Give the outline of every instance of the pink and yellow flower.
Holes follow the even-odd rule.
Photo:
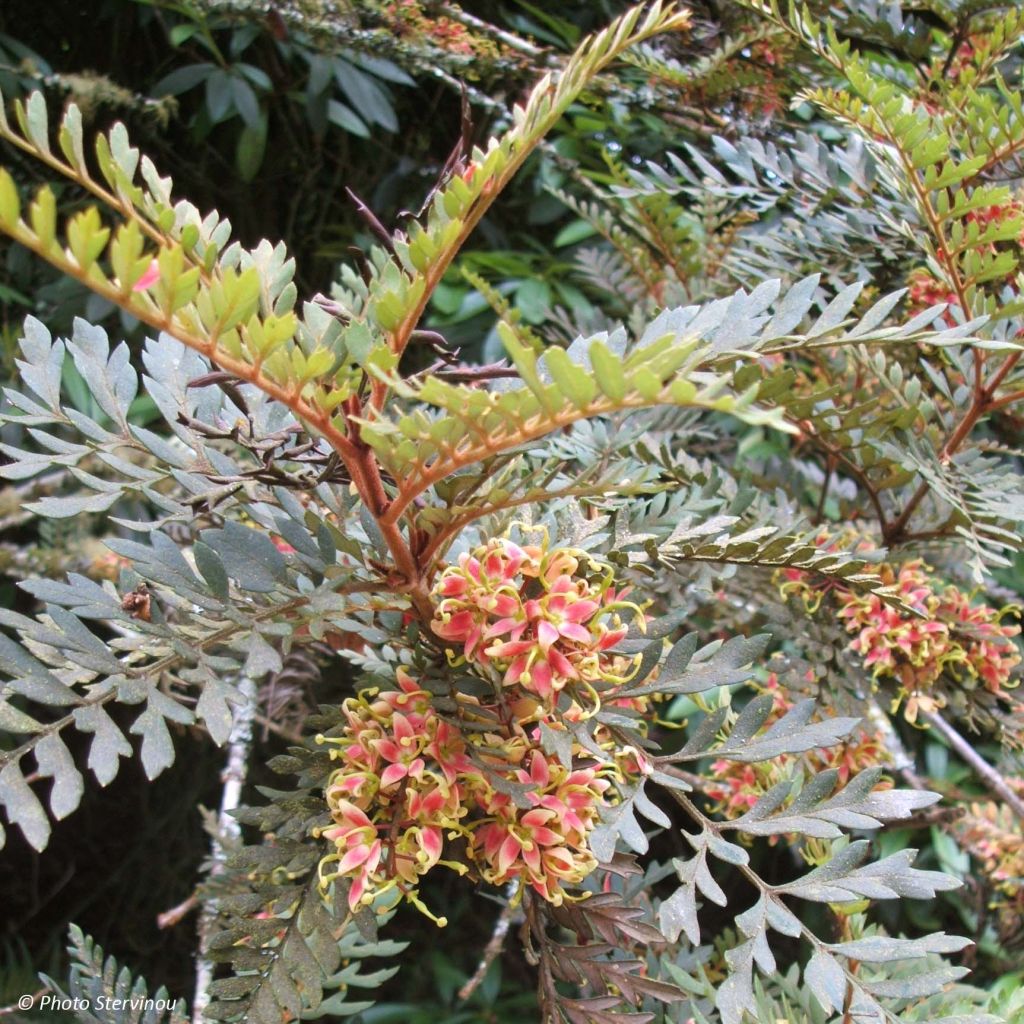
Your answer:
[[[534,749],[528,767],[516,769],[510,780],[532,787],[524,795],[530,807],[522,808],[506,793],[491,787],[482,778],[474,791],[475,800],[486,817],[473,831],[468,853],[486,881],[499,885],[518,878],[548,901],[559,904],[566,898],[566,886],[578,884],[596,867],[596,860],[586,844],[589,836],[595,826],[610,783],[593,767],[568,769],[557,760]]]
[[[425,911],[417,893],[418,878],[439,864],[467,871],[466,865],[443,860],[446,836],[466,843],[466,856],[480,878],[498,885],[515,879],[557,904],[597,866],[588,844],[614,777],[652,770],[648,758],[632,747],[620,752],[606,728],[590,753],[573,742],[570,765],[543,750],[540,723],[557,730],[562,719],[551,714],[560,691],[573,686],[569,720],[582,720],[605,700],[642,713],[648,698],[621,698],[616,689],[633,674],[634,660],[614,651],[627,632],[622,611],[644,622],[642,611],[612,588],[612,570],[579,551],[496,539],[465,555],[441,574],[433,591],[437,604],[432,626],[436,635],[452,644],[449,660],[472,663],[494,682],[494,704],[487,706],[481,698],[459,695],[456,712],[445,718],[433,706],[430,695],[402,669],[394,692],[367,691],[343,703],[344,723],[338,735],[323,738],[342,765],[330,776],[325,795],[335,824],[324,832],[337,848],[320,863],[323,884],[341,877],[350,881],[349,902],[354,909],[393,889]],[[607,750],[602,767],[594,762],[594,751]]]
[[[611,572],[576,549],[547,549],[546,545],[519,546],[507,538],[497,538],[461,558],[442,573],[433,591],[438,602],[432,628],[435,634],[457,646],[449,657],[495,668],[505,686],[518,686],[538,696],[547,707],[569,682],[591,683],[615,678],[609,670],[613,659],[604,656],[624,638],[628,629],[619,612],[627,610],[641,618],[640,610],[611,588]],[[604,574],[597,582],[581,572],[582,559]]]
[[[897,595],[905,607],[894,605],[875,593],[858,594],[840,585],[817,586],[803,570],[785,569],[779,575],[781,592],[800,595],[810,611],[815,611],[826,591],[834,592],[839,616],[853,637],[849,648],[862,656],[875,681],[893,681],[898,689],[897,704],[905,700],[904,716],[914,722],[920,712],[944,706],[947,698],[939,683],[971,689],[980,684],[993,695],[1006,698],[1005,689],[1014,685],[1014,672],[1022,657],[1012,638],[1020,632],[1020,626],[1003,623],[1004,617],[1020,614],[1015,605],[999,609],[975,602],[974,595],[936,580],[923,560],[913,560],[898,566],[880,564],[877,570],[880,582]]]
[[[382,845],[375,825],[362,809],[343,799],[338,799],[332,808],[332,815],[337,825],[324,830],[323,835],[335,844],[338,852],[337,873],[351,878],[348,900],[350,908],[354,910],[360,905],[363,895],[372,889],[376,882],[382,854]]]
[[[459,820],[465,813],[457,780],[470,766],[460,734],[434,712],[428,696],[403,669],[398,672],[398,690],[382,693],[368,691],[342,705],[346,723],[340,736],[320,738],[332,744],[331,757],[343,763],[329,778],[325,795],[334,823],[322,832],[335,846],[335,852],[321,863],[321,876],[325,884],[338,876],[351,880],[348,898],[352,910],[400,883],[410,886],[440,861],[445,828],[460,829]],[[415,888],[407,888],[407,896],[416,901]]]
[[[329,780],[325,795],[334,823],[322,832],[336,847],[321,863],[321,879],[325,885],[340,877],[349,881],[348,903],[353,910],[394,889],[421,908],[416,887],[420,877],[439,864],[466,869],[442,860],[446,834],[466,840],[468,857],[482,879],[498,885],[517,878],[550,901],[560,903],[567,897],[566,887],[580,883],[597,865],[587,845],[611,784],[606,775],[615,773],[615,767],[563,763],[539,749],[539,729],[512,722],[508,738],[485,730],[463,732],[452,722],[441,718],[429,705],[429,697],[404,671],[399,673],[399,690],[385,693],[366,692],[344,704],[345,724],[340,735],[323,739],[332,744],[332,757],[343,762]],[[523,796],[512,799],[516,787],[522,787]]]

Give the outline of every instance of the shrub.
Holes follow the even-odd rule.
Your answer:
[[[658,5],[626,12],[536,85],[504,134],[457,158],[425,209],[340,275],[332,295],[300,303],[285,247],[233,243],[229,223],[172,197],[172,185],[116,124],[87,155],[79,108],[68,106],[52,142],[45,99],[34,93],[0,134],[95,198],[61,225],[48,185],[26,201],[8,171],[0,171],[0,230],[158,333],[142,350],[143,386],[164,422],[140,426],[130,413],[141,383],[127,347],[80,319],[66,341],[28,318],[18,361],[23,390],[8,390],[6,479],[60,471],[60,488],[25,505],[44,519],[106,513],[116,528],[107,578],[30,579],[22,586],[45,607],[36,617],[2,610],[0,725],[19,740],[0,753],[0,803],[35,849],[78,804],[86,784],[65,739],[72,730],[92,735],[86,768],[104,786],[136,752],[113,709],[141,708],[128,728],[150,779],[174,762],[173,730],[195,725],[229,748],[233,787],[207,879],[197,1009],[211,1019],[268,1021],[364,1013],[389,973],[363,964],[401,952],[386,926],[405,903],[445,926],[431,890],[445,867],[503,902],[491,958],[515,914],[545,1021],[990,1020],[1002,997],[958,982],[967,972],[940,959],[971,944],[898,916],[868,923],[875,901],[935,898],[960,884],[901,844],[878,851],[867,837],[893,822],[931,825],[937,800],[911,768],[901,716],[937,731],[1011,809],[1024,816],[1020,787],[974,750],[950,719],[1010,744],[1023,714],[1012,692],[1020,664],[1012,600],[977,596],[1011,567],[1024,507],[1017,451],[998,436],[1021,392],[1017,273],[1024,214],[997,175],[1024,145],[1024,112],[1002,73],[1014,65],[1021,16],[964,16],[951,40],[933,26],[915,75],[889,52],[924,28],[888,19],[855,51],[844,22],[818,24],[808,11],[752,2],[758,41],[789,48],[803,101],[841,126],[835,135],[715,143],[717,165],[698,150],[588,183],[599,205],[574,204],[607,244],[577,254],[596,317],[625,303],[628,327],[609,323],[558,344],[556,312],[542,338],[480,281],[497,308],[506,361],[466,366],[424,318],[474,228],[577,97],[630,48],[647,74],[692,88],[655,40],[690,27],[687,13]],[[303,717],[293,749],[270,766],[286,780],[249,807],[235,802],[258,703],[255,684],[303,649],[358,670],[352,693]],[[1021,888],[1012,875],[1014,818],[978,804],[958,833],[998,883],[1000,928]],[[73,995],[129,990],[91,941],[73,932]],[[85,381],[97,407],[89,416],[66,401],[66,365]],[[785,863],[751,854],[775,843],[797,854]],[[440,357],[427,371],[411,365],[424,345]],[[902,273],[911,288],[883,293],[882,283]]]

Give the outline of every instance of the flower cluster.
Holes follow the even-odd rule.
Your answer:
[[[566,896],[565,886],[579,884],[597,865],[586,844],[610,784],[596,765],[567,767],[537,747],[537,734],[513,723],[511,735],[497,735],[481,729],[462,731],[432,708],[430,696],[404,670],[399,670],[397,692],[366,691],[343,705],[346,722],[340,735],[320,738],[332,745],[331,757],[343,763],[330,777],[325,796],[334,823],[321,833],[336,847],[321,863],[321,880],[325,884],[336,878],[350,879],[348,902],[353,911],[393,889],[433,918],[418,896],[417,880],[440,863],[464,874],[468,865],[441,859],[446,839],[460,842],[467,860],[484,880],[498,885],[519,878],[545,899],[558,905]],[[471,716],[474,704],[467,699],[464,711]],[[524,793],[517,803],[512,793]]]
[[[481,824],[470,827],[471,839],[468,854],[485,880],[498,886],[520,876],[547,901],[560,905],[565,895],[564,886],[580,884],[598,865],[587,845],[587,837],[597,823],[603,795],[610,785],[594,766],[570,769],[534,748],[527,766],[514,770],[513,781],[530,787],[525,796],[530,806],[521,809],[508,793],[500,791],[479,776],[473,796],[484,817]]]
[[[897,679],[906,693],[916,693],[934,682],[954,655],[950,647],[948,626],[932,615],[933,593],[920,561],[905,563],[895,571],[884,565],[879,572],[886,585],[894,587],[901,601],[921,617],[909,614],[875,594],[860,596],[851,593],[841,596],[839,615],[849,632],[856,633],[850,648],[859,653],[876,678],[883,675]]]
[[[845,785],[853,775],[866,768],[888,763],[890,758],[880,731],[861,728],[843,742],[834,747],[814,750],[801,754],[784,754],[770,760],[751,764],[720,759],[711,764],[711,781],[705,788],[705,793],[714,803],[713,811],[731,819],[739,817],[750,809],[773,786],[789,776],[799,766],[812,775],[830,769],[837,769],[839,782]],[[761,691],[773,694],[773,708],[766,724],[770,724],[783,716],[793,705],[780,686],[776,673],[771,673]]]
[[[1011,612],[1017,612],[1014,607],[995,609],[989,606],[972,604],[970,596],[951,586],[944,589],[939,597],[938,614],[947,623],[958,646],[960,656],[952,662],[952,672],[966,681],[977,679],[990,692],[999,694],[1005,686],[1011,685],[1012,672],[1021,661],[1021,655],[1010,639],[1021,632],[1018,625],[1003,625],[1000,619]]]
[[[460,22],[444,15],[427,14],[420,0],[394,0],[384,5],[383,12],[392,31],[398,35],[423,39],[456,56],[469,57],[474,56],[495,59],[501,54],[492,40],[472,32]]]
[[[953,830],[960,844],[980,861],[993,892],[990,908],[995,911],[996,924],[1001,941],[1006,942],[1021,938],[1021,922],[1024,917],[1024,831],[1012,808],[992,802],[970,804],[965,816],[954,824]],[[1019,794],[1024,795],[1024,779],[1010,777],[1007,781]]]
[[[589,556],[569,548],[547,550],[547,544],[520,546],[505,538],[498,538],[465,555],[442,573],[433,592],[438,601],[432,629],[441,638],[459,647],[449,656],[500,672],[504,686],[517,686],[537,696],[547,708],[569,683],[593,694],[595,684],[624,682],[630,669],[621,658],[608,653],[628,632],[619,612],[629,611],[643,621],[639,607],[626,601],[612,587],[612,573],[606,566],[597,582],[582,573],[581,565]]]
[[[433,632],[458,648],[447,652],[450,662],[471,664],[494,685],[488,702],[467,694],[454,695],[454,707],[446,718],[435,708],[429,693],[401,669],[396,692],[366,691],[344,703],[345,723],[338,736],[322,737],[341,764],[330,777],[325,796],[334,823],[322,832],[336,847],[320,864],[323,884],[340,877],[350,880],[348,899],[353,910],[393,890],[433,917],[418,898],[418,879],[439,863],[497,885],[517,880],[556,906],[597,867],[587,842],[604,805],[615,798],[611,781],[651,771],[651,761],[642,750],[619,743],[607,726],[594,727],[589,751],[571,741],[566,763],[542,747],[542,728],[554,733],[590,717],[602,702],[643,719],[651,698],[620,696],[620,686],[634,674],[635,660],[613,650],[628,631],[619,614],[626,609],[644,623],[642,611],[612,588],[612,570],[574,549],[549,549],[547,544],[520,546],[503,537],[486,543],[441,573],[434,590]],[[441,860],[446,843],[457,844],[453,860]]]
[[[954,680],[960,689],[976,689],[979,685],[995,696],[1006,697],[1005,688],[1014,685],[1014,671],[1022,657],[1012,638],[1020,633],[1020,626],[1002,622],[1007,616],[1020,614],[1015,606],[996,608],[975,602],[973,595],[937,580],[923,561],[915,559],[900,566],[882,564],[876,569],[880,580],[905,607],[888,602],[876,593],[861,595],[839,585],[817,586],[806,573],[791,568],[779,574],[781,593],[801,597],[809,611],[815,612],[826,592],[834,592],[839,616],[853,637],[849,647],[860,655],[876,681],[892,681],[898,686],[899,700],[906,699],[905,717],[914,722],[920,712],[944,706],[946,700],[938,685],[941,679]]]
[[[458,776],[469,764],[462,739],[432,708],[429,695],[402,670],[398,671],[398,691],[383,693],[368,691],[345,701],[343,708],[347,723],[340,736],[317,739],[333,743],[332,757],[342,760],[342,767],[332,773],[325,795],[334,823],[322,833],[337,849],[321,863],[321,873],[328,864],[336,864],[330,877],[350,877],[349,904],[352,909],[397,886],[416,902],[415,881],[440,861],[445,829],[458,829],[466,810],[461,804]]]
[[[897,567],[882,565],[878,573],[885,584],[894,588],[911,613],[886,603],[877,594],[861,595],[847,592],[841,595],[839,615],[854,638],[850,645],[872,669],[874,678],[893,679],[907,700],[906,717],[913,722],[919,710],[929,711],[946,703],[934,686],[945,673],[970,690],[980,681],[986,690],[1002,697],[1021,656],[1011,638],[1020,632],[1019,626],[1001,623],[1003,618],[1016,609],[973,604],[970,596],[954,586],[943,586],[929,574],[929,568],[918,559]]]

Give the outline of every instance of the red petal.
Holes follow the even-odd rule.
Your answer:
[[[521,845],[514,835],[509,834],[502,844],[498,854],[497,870],[503,875],[514,862],[520,853]]]
[[[593,638],[589,630],[581,625],[571,622],[563,622],[559,627],[559,632],[562,636],[582,644],[589,644]]]
[[[340,861],[338,865],[338,869],[341,873],[346,874],[365,863],[370,854],[370,848],[364,845],[359,845],[349,850]]]
[[[431,861],[434,862],[440,857],[442,850],[442,839],[441,830],[435,827],[432,827],[421,830],[420,835],[420,844],[422,848],[427,854]]]
[[[365,884],[366,880],[365,875],[361,875],[352,881],[348,896],[348,903],[351,911],[355,911],[359,905],[361,897],[366,888]]]
[[[160,278],[160,269],[157,259],[154,258],[145,272],[132,287],[132,292],[141,292],[147,290],[155,284]]]
[[[386,788],[397,783],[407,776],[408,772],[407,767],[401,763],[390,764],[381,776],[381,787]]]
[[[546,652],[559,638],[559,630],[552,624],[545,620],[541,620],[537,627],[537,633],[538,641],[542,649]]]

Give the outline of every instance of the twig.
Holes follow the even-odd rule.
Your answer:
[[[970,16],[962,22],[958,23],[940,74],[942,78],[947,78],[953,63],[963,44],[966,40],[966,34],[970,20]]]
[[[19,1001],[9,1005],[0,1007],[0,1017],[11,1015],[17,1013],[23,1013],[27,1012],[25,1007],[21,1006]],[[29,1009],[30,1011],[37,1000],[48,992],[48,988],[44,987],[31,994],[31,1003]]]
[[[230,736],[227,763],[222,778],[224,783],[218,817],[218,831],[211,841],[212,866],[209,874],[211,878],[223,872],[227,854],[220,836],[236,838],[240,836],[240,824],[231,814],[240,804],[242,788],[246,776],[253,735],[253,724],[257,701],[257,685],[251,678],[243,677],[238,686],[244,700],[237,710]],[[209,987],[213,979],[213,965],[207,955],[216,914],[215,900],[209,899],[204,902],[198,929],[199,937],[199,952],[196,968],[196,982],[193,1006],[192,1024],[203,1024],[204,1012],[210,1001]]]
[[[300,745],[305,741],[300,731],[290,729],[268,718],[267,716],[256,714],[253,720],[265,730],[273,733],[293,744]]]
[[[947,826],[965,817],[967,812],[963,806],[939,806],[922,811],[918,814],[906,819],[884,823],[883,827],[887,829],[918,829],[933,826]]]
[[[492,36],[509,48],[535,59],[540,59],[541,63],[550,66],[555,66],[559,63],[557,57],[549,52],[532,44],[528,40],[508,32],[452,5],[444,4],[439,9],[446,17],[476,31]]]
[[[390,253],[394,256],[394,240],[391,233],[387,230],[366,203],[349,187],[345,187],[345,192],[355,207],[357,212],[374,235]]]
[[[954,454],[970,434],[974,426],[982,416],[992,411],[996,391],[1018,362],[1021,356],[1020,350],[1010,353],[988,382],[982,386],[968,410],[941,450],[940,461],[945,462]],[[893,544],[902,540],[911,517],[918,506],[931,489],[927,481],[919,486],[896,519],[882,530],[887,544]]]
[[[186,916],[199,905],[199,897],[194,893],[177,905],[157,915],[156,921],[158,929],[164,930],[177,924]]]
[[[835,460],[831,457],[829,457],[826,464],[826,468],[823,480],[821,486],[821,492],[815,515],[815,525],[820,525],[822,521],[826,502],[835,466]]]
[[[1003,396],[998,399],[994,399],[990,402],[989,407],[990,412],[999,410],[1016,403],[1024,400],[1024,388]]]
[[[433,376],[451,383],[475,383],[498,379],[517,379],[520,375],[516,368],[508,366],[501,362],[479,366],[458,366],[446,369],[447,364],[436,362],[418,375],[423,377]]]
[[[518,884],[515,880],[510,882],[506,890],[507,901],[495,923],[492,935],[485,948],[481,959],[473,975],[458,992],[458,999],[463,1002],[469,999],[478,986],[482,983],[493,961],[502,953],[515,911],[513,901]]]
[[[667,794],[706,832],[721,838],[722,823],[717,823],[701,812],[688,796],[674,789],[668,789]],[[736,870],[750,882],[765,900],[780,902],[774,886],[768,883],[747,863],[736,863]],[[800,923],[800,935],[817,951],[826,952],[827,946],[806,924]],[[860,987],[860,981],[853,966],[857,961],[849,960],[847,966],[839,965],[845,978],[846,983]],[[881,1019],[891,1024],[899,1024],[899,1019],[893,1012],[881,1006]]]
[[[823,437],[815,431],[813,425],[808,421],[801,421],[799,425],[810,442],[824,451],[828,457],[826,463],[833,472],[840,465],[863,486],[872,504],[881,529],[884,535],[887,528],[887,518],[877,489],[872,482],[867,472],[838,448],[833,446]],[[827,480],[823,494],[823,501],[827,491],[827,486],[831,482]]]
[[[1006,803],[1023,822],[1024,820],[1024,801],[1008,784],[1006,780],[998,770],[987,762],[948,722],[935,712],[928,712],[924,717],[946,740],[959,756],[971,766],[989,789]]]

